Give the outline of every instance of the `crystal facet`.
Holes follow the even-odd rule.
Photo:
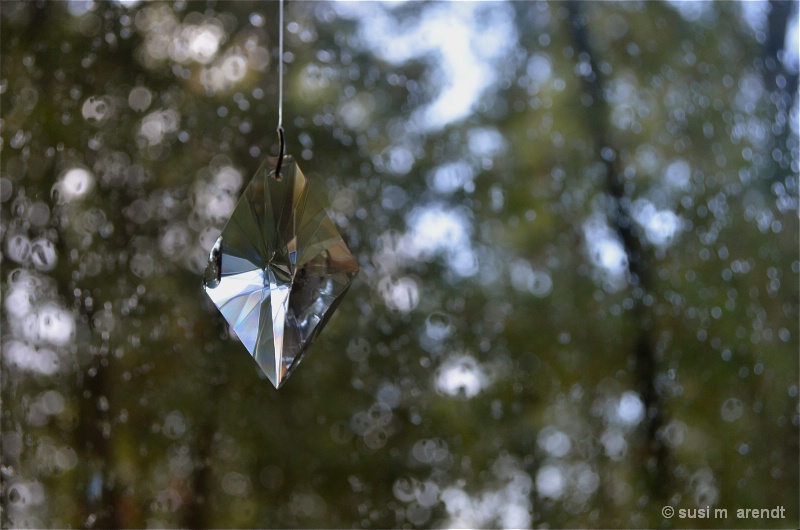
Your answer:
[[[205,290],[273,385],[278,389],[300,363],[345,294],[359,269],[357,263],[325,210],[310,192],[306,179],[291,156],[284,156],[280,170],[280,179],[274,178],[277,159],[268,158],[256,172],[211,251],[204,278]]]

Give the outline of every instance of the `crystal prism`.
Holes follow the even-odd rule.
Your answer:
[[[279,179],[274,178],[277,159],[267,158],[258,170],[239,201],[211,251],[204,278],[205,290],[269,380],[278,389],[298,366],[346,293],[359,267],[325,209],[309,190],[308,182],[292,157],[286,155],[282,161]]]

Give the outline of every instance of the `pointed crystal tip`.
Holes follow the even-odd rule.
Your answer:
[[[261,165],[239,201],[210,254],[204,277],[205,290],[269,380],[278,389],[298,366],[346,293],[359,269],[358,265],[326,211],[310,192],[306,179],[291,156],[285,156],[282,163],[280,181],[273,177],[277,159],[269,158]]]

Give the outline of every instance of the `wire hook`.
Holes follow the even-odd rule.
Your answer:
[[[281,180],[281,170],[283,161],[285,154],[285,134],[282,126],[279,126],[277,129],[279,140],[279,151],[275,170],[274,175],[275,179],[279,181]]]

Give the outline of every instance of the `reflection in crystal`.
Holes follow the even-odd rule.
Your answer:
[[[271,382],[278,388],[299,364],[345,294],[359,269],[352,255],[324,209],[309,192],[306,180],[293,159],[287,156],[283,159],[280,181],[274,178],[276,159],[268,159],[259,169],[240,200],[211,252],[204,279],[206,291]]]

